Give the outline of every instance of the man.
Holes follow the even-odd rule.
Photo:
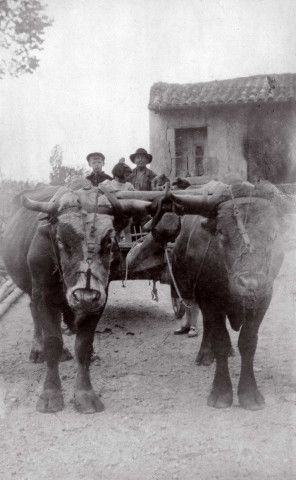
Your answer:
[[[103,154],[101,153],[96,152],[88,154],[86,158],[89,164],[89,165],[92,169],[92,173],[85,178],[91,182],[93,186],[97,187],[100,183],[107,179],[112,180],[112,177],[111,177],[103,171],[103,167],[105,162],[105,158]]]
[[[144,191],[148,191],[152,190],[152,181],[156,174],[151,170],[147,168],[147,164],[151,163],[152,159],[152,155],[148,154],[144,148],[138,148],[135,153],[130,155],[130,158],[133,163],[136,164],[136,168],[132,172],[129,178],[129,180],[132,184],[136,190]]]

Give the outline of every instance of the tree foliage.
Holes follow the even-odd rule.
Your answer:
[[[44,14],[45,7],[40,0],[0,0],[0,78],[9,75],[17,77],[25,73],[33,73],[39,65],[39,60],[36,55],[36,51],[42,50],[44,32],[45,28],[52,25],[53,20]]]
[[[49,162],[51,167],[50,176],[50,185],[63,185],[68,182],[75,177],[83,177],[86,175],[86,171],[84,167],[77,166],[69,167],[63,165],[63,153],[62,149],[60,145],[55,145],[52,149]]]

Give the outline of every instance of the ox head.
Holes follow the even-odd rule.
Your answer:
[[[272,287],[273,281],[277,274],[282,263],[283,253],[281,238],[283,230],[283,216],[289,206],[288,201],[273,185],[255,185],[245,182],[231,186],[221,184],[212,195],[207,197],[179,196],[172,194],[176,203],[183,208],[186,213],[194,213],[206,217],[201,222],[202,227],[210,233],[218,248],[220,258],[224,265],[231,292],[235,295],[244,298],[245,304],[252,303],[257,295],[263,295],[269,293]]]
[[[106,301],[106,294],[112,263],[116,261],[119,253],[116,241],[116,231],[123,228],[122,220],[136,213],[144,213],[151,202],[136,200],[122,200],[112,205],[104,195],[98,195],[98,190],[93,188],[74,191],[67,188],[61,188],[50,202],[39,202],[23,197],[23,204],[26,208],[37,211],[47,213],[49,219],[48,234],[51,238],[52,247],[51,252],[53,259],[58,261],[63,279],[66,297],[71,309],[81,315],[99,311],[104,305]]]

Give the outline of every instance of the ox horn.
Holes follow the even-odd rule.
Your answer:
[[[216,206],[221,202],[223,198],[228,198],[229,194],[226,190],[226,184],[222,184],[217,186],[213,192],[209,195],[204,194],[199,196],[190,194],[191,195],[182,195],[171,192],[170,197],[178,207],[179,206],[183,208],[185,214],[194,214],[201,215],[207,217],[211,216]]]
[[[147,214],[147,208],[151,205],[150,201],[127,199],[125,200],[120,200],[120,203],[124,213],[132,215],[137,213],[142,214]]]
[[[26,208],[30,210],[41,212],[45,213],[52,214],[56,212],[58,208],[58,202],[51,202],[53,201],[47,202],[43,202],[29,199],[29,198],[24,195],[21,198],[22,205]]]

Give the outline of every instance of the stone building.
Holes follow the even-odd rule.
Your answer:
[[[152,169],[158,173],[164,173],[172,178],[177,176],[194,177],[193,183],[204,183],[210,178],[222,179],[225,174],[232,172],[252,181],[262,178],[278,183],[296,181],[296,74],[280,74],[278,75],[263,75],[193,84],[179,84],[157,83],[151,87],[149,104],[150,116],[150,151],[153,156]]]

